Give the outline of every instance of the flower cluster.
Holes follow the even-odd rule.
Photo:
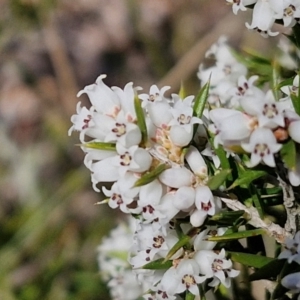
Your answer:
[[[85,153],[84,163],[91,172],[91,180],[95,191],[103,193],[107,198],[100,202],[131,216],[134,221],[132,238],[121,228],[113,232],[111,237],[100,246],[99,262],[112,290],[113,299],[136,299],[140,294],[145,300],[178,299],[183,295],[203,296],[204,289],[215,288],[221,284],[230,288],[231,280],[240,273],[233,268],[232,261],[226,257],[226,242],[256,235],[257,231],[238,232],[240,226],[249,221],[244,203],[251,201],[261,208],[261,196],[268,196],[276,189],[276,202],[280,196],[276,160],[280,161],[281,171],[286,172],[290,183],[295,186],[300,185],[300,155],[296,154],[296,148],[300,141],[300,118],[294,108],[299,88],[299,76],[279,87],[277,93],[254,85],[260,76],[248,76],[248,69],[232,55],[225,38],[221,38],[205,55],[214,59],[216,63],[208,68],[200,64],[198,75],[203,87],[197,97],[184,95],[184,89],[168,98],[165,94],[169,87],[160,88],[153,84],[148,93],[140,93],[141,89],[129,83],[123,88],[109,87],[103,82],[105,75],[98,77],[95,84],[85,87],[78,95],[87,94],[91,103],[91,108],[77,106],[77,113],[70,118],[73,124],[68,134],[78,130],[82,149]],[[267,174],[266,168],[274,178],[262,189],[251,182]],[[225,197],[235,199],[241,197],[239,206],[231,211],[223,204]],[[123,245],[129,253],[128,260],[132,270],[128,267],[128,263],[116,256]],[[262,219],[252,225],[265,228],[262,208],[258,214]],[[259,166],[263,167],[261,171],[246,171]],[[278,227],[270,233],[274,236]],[[280,227],[280,234],[285,231]],[[282,97],[274,97],[281,93]]]
[[[211,86],[208,99],[209,104],[216,109],[209,110],[208,117],[212,122],[208,127],[211,133],[215,135],[214,142],[214,146],[222,145],[228,152],[246,152],[251,154],[251,158],[248,166],[253,167],[263,163],[271,167],[275,167],[275,161],[274,156],[282,149],[283,143],[290,139],[296,143],[300,143],[300,119],[299,115],[295,113],[291,97],[298,95],[299,83],[299,74],[294,79],[292,85],[282,86],[281,91],[285,96],[275,100],[274,93],[270,90],[265,92],[253,84],[258,78],[258,76],[252,76],[247,79],[247,70],[242,64],[238,62],[230,52],[225,39],[221,38],[217,44],[207,53],[215,59],[215,65],[205,70],[203,65],[200,66],[198,76],[201,81],[207,80],[207,76],[211,73]],[[300,185],[300,157],[297,156],[297,167],[292,169],[288,169],[288,173],[289,179],[292,185],[296,186]]]
[[[298,0],[225,0],[232,5],[233,13],[237,14],[239,10],[243,11],[247,10],[247,6],[253,6],[252,24],[246,23],[246,26],[248,29],[255,30],[260,33],[263,37],[274,36],[280,32],[274,32],[271,30],[273,25],[276,21],[283,23],[284,27],[293,27],[295,24],[300,22],[300,4]]]
[[[285,246],[285,250],[280,254],[278,258],[281,259],[287,259],[288,263],[296,262],[296,263],[300,264],[300,231],[298,231],[294,237],[293,239],[289,238],[286,239]],[[291,290],[292,293],[300,293],[300,272],[295,272],[297,273],[292,273],[287,275],[281,280],[281,284],[288,289]],[[300,294],[299,294],[298,299],[300,299]]]

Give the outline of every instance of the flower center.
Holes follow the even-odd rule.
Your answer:
[[[114,124],[116,125],[116,127],[112,129],[112,133],[113,132],[115,133],[117,137],[120,137],[126,133],[126,125],[124,124],[118,123]]]
[[[180,115],[177,119],[180,125],[182,125],[189,124],[191,120],[191,116],[187,116],[184,114],[180,114]]]
[[[255,148],[254,149],[254,153],[260,155],[262,157],[263,157],[267,154],[268,156],[270,153],[270,151],[267,144],[256,144]]]
[[[127,152],[126,152],[122,155],[120,155],[120,165],[125,166],[131,165],[130,164],[132,159],[131,155]]]
[[[211,202],[210,201],[207,203],[203,203],[202,201],[201,205],[201,209],[205,211],[208,211],[212,206]]]
[[[146,205],[148,206],[143,207],[143,213],[149,212],[150,214],[154,214],[152,213],[156,210],[150,205]]]
[[[232,71],[231,66],[227,65],[225,65],[223,69],[223,70],[226,75],[230,75]]]
[[[91,115],[87,115],[87,118],[83,120],[84,125],[82,126],[82,130],[85,129],[87,129],[89,127],[89,123],[92,118],[92,116]]]
[[[186,274],[186,275],[183,276],[182,280],[182,284],[186,284],[185,285],[187,289],[192,285],[195,285],[196,283],[196,282],[193,276],[191,275]]]
[[[161,298],[164,299],[168,299],[169,298],[166,292],[164,291],[158,290],[157,292],[158,296],[159,294]]]
[[[157,93],[149,95],[149,97],[148,101],[153,102],[157,101],[155,100],[160,96],[158,95],[160,94]]]
[[[153,240],[154,242],[152,246],[155,248],[160,248],[164,242],[166,240],[161,236],[156,236],[158,237],[154,237]]]
[[[213,263],[212,264],[212,270],[215,272],[223,270],[222,263],[223,265],[223,260],[219,259],[215,259]]]
[[[122,196],[119,194],[113,193],[111,197],[111,199],[117,203],[117,205],[121,205],[123,202]]]
[[[284,16],[293,16],[294,12],[296,9],[294,5],[289,5],[288,7],[284,9]]]
[[[264,116],[265,116],[271,119],[272,118],[274,118],[277,114],[278,116],[278,111],[276,105],[274,104],[265,104],[262,112]]]
[[[245,94],[245,93],[249,88],[248,84],[246,81],[243,86],[238,86],[238,92],[237,94],[241,96]]]

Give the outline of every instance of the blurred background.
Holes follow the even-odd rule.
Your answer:
[[[264,39],[257,34],[247,31],[243,24],[252,17],[248,12],[234,16],[224,0],[41,0],[0,0],[0,233],[0,300],[69,299],[109,299],[108,292],[98,273],[96,249],[102,238],[123,216],[103,206],[93,205],[102,197],[92,190],[89,173],[83,165],[83,154],[77,145],[78,135],[67,136],[68,129],[71,125],[70,116],[75,113],[76,95],[85,85],[92,84],[99,74],[108,74],[105,84],[123,87],[130,80],[147,91],[152,84],[171,85],[174,92],[178,91],[182,79],[189,94],[196,93],[199,88],[196,72],[205,52],[221,34],[226,34],[235,48],[252,48],[269,55],[277,39]],[[87,99],[83,95],[80,100],[87,103]]]

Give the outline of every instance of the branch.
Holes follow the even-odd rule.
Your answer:
[[[277,242],[281,244],[285,241],[286,237],[291,237],[291,233],[286,230],[277,224],[274,223],[268,220],[268,222],[263,221],[260,217],[258,212],[256,208],[254,207],[247,208],[246,206],[237,200],[234,200],[226,198],[220,198],[226,205],[229,208],[235,211],[239,210],[243,210],[250,215],[250,219],[247,223],[257,228],[262,228],[266,230],[270,236],[274,237]]]

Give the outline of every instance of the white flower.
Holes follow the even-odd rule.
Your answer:
[[[139,173],[147,171],[150,167],[151,166],[152,158],[147,150],[140,148],[136,145],[128,148],[123,147],[121,144],[117,144],[116,147],[117,151],[119,155],[113,158],[112,159],[112,164],[117,167],[119,168],[119,172],[122,177],[127,171],[137,172]]]
[[[218,242],[207,241],[206,239],[210,237],[222,236],[225,232],[228,229],[220,227],[220,228],[209,226],[208,227],[199,233],[196,237],[194,241],[194,249],[195,251],[206,250],[212,250],[217,243]]]
[[[211,157],[213,161],[215,167],[218,168],[220,167],[220,160],[218,156],[217,156],[215,152],[212,148],[210,143],[207,143],[204,150],[200,153],[203,155],[209,157]]]
[[[281,281],[281,284],[288,289],[290,289],[292,293],[299,293],[300,291],[300,272],[296,272],[298,273],[294,273],[286,275]],[[298,299],[299,300],[300,296],[299,294]]]
[[[273,10],[269,0],[258,0],[254,7],[253,12],[252,22],[250,26],[247,22],[246,25],[247,29],[257,30],[263,37],[274,36],[278,34],[278,32],[273,32],[272,33],[271,28],[275,21],[275,14],[274,10]]]
[[[190,222],[194,227],[198,227],[202,225],[206,219],[207,215],[211,215],[211,216],[215,214],[215,200],[210,189],[206,186],[198,186],[195,191],[195,205],[196,207],[191,214],[190,218]]]
[[[106,133],[105,127],[102,126],[111,118],[100,114],[95,111],[94,106],[89,109],[85,107],[81,107],[81,102],[78,102],[76,109],[77,114],[72,115],[71,120],[73,124],[69,130],[67,135],[71,135],[73,131],[79,131],[80,133],[79,137],[81,142],[84,143],[85,141],[85,135],[103,141],[105,137]]]
[[[267,127],[271,129],[277,128],[278,126],[283,127],[285,126],[284,115],[284,103],[280,102],[275,102],[273,95],[270,90],[265,96],[265,98],[260,98],[260,95],[255,95],[246,97],[240,101],[241,105],[245,112],[253,116],[257,117],[258,121],[260,127]]]
[[[226,145],[232,143],[239,143],[243,140],[249,137],[253,129],[254,124],[253,119],[241,112],[232,109],[218,108],[210,111],[210,119],[214,122],[215,130],[211,125],[209,128],[210,130],[213,129],[216,136],[214,142],[215,149],[220,144],[224,144]],[[235,125],[239,124],[239,126]]]
[[[181,293],[187,290],[193,294],[199,296],[199,290],[197,284],[201,283],[207,278],[204,276],[199,276],[199,266],[195,260],[191,259],[182,259],[176,269],[172,267],[166,271],[162,279],[161,283],[165,288],[168,293],[171,292],[176,293]]]
[[[118,207],[125,213],[130,213],[131,211],[132,210],[128,208],[128,205],[132,203],[134,199],[138,194],[139,190],[139,188],[132,188],[136,180],[136,177],[131,173],[127,172],[125,175],[112,185],[111,190],[109,190],[104,186],[102,189],[104,194],[109,197],[108,205],[112,208],[114,209]]]
[[[200,273],[205,275],[208,278],[214,278],[208,285],[213,287],[221,283],[226,287],[230,287],[231,283],[231,278],[236,277],[239,273],[239,271],[232,269],[232,264],[231,260],[225,259],[225,251],[223,248],[219,254],[218,254],[213,251],[209,250],[201,250],[197,252],[194,256],[194,258],[198,263],[200,267]]]
[[[141,94],[137,96],[143,101],[142,103],[142,107],[147,109],[150,118],[154,125],[158,127],[166,127],[169,122],[171,121],[172,117],[170,106],[167,100],[164,96],[165,91],[169,89],[171,87],[165,86],[160,91],[156,85],[151,85],[149,94]]]
[[[232,4],[233,13],[236,14],[237,14],[239,10],[244,11],[248,10],[247,9],[246,6],[253,4],[257,2],[257,0],[225,0],[229,3]]]
[[[275,167],[274,153],[277,153],[282,147],[282,145],[277,143],[276,139],[273,133],[270,129],[264,128],[258,128],[251,134],[249,143],[241,143],[242,148],[247,152],[251,153],[251,161],[250,166],[253,167],[260,163],[262,161],[267,165],[271,167]]]
[[[162,197],[162,187],[161,183],[157,180],[155,180],[150,183],[141,187],[139,196],[138,205],[141,208],[141,212],[144,219],[149,222],[153,221],[153,220],[158,218],[158,219],[163,217],[163,216],[158,209],[157,211],[157,206],[159,205],[161,197]]]
[[[105,114],[113,117],[116,116],[120,109],[120,101],[116,93],[109,88],[108,86],[103,83],[102,79],[106,78],[106,75],[100,75],[97,79],[95,84],[87,86],[77,94],[77,97],[81,96],[85,92],[89,98],[91,103],[97,112]]]
[[[141,133],[139,128],[136,124],[128,122],[124,114],[124,111],[120,111],[116,117],[115,119],[110,118],[110,120],[106,120],[106,122],[102,124],[106,127],[108,132],[104,138],[104,142],[114,142],[121,143],[124,147],[128,148],[134,145],[138,145],[140,143],[141,139]]]
[[[285,245],[285,249],[278,257],[278,259],[287,259],[290,264],[293,260],[294,261],[300,264],[300,231],[298,231],[294,237],[293,239],[289,238],[286,238]]]
[[[280,1],[276,0],[270,0],[272,4],[273,8],[276,12],[276,19],[282,19],[283,21],[283,25],[286,27],[290,27],[294,26],[296,23],[295,17],[296,18],[300,16],[300,4],[298,0],[284,0]]]
[[[119,98],[120,104],[121,104],[121,108],[123,111],[128,122],[134,122],[136,119],[136,114],[134,104],[135,89],[133,87],[133,83],[131,82],[124,87],[124,90],[118,87],[112,87],[112,89]]]

